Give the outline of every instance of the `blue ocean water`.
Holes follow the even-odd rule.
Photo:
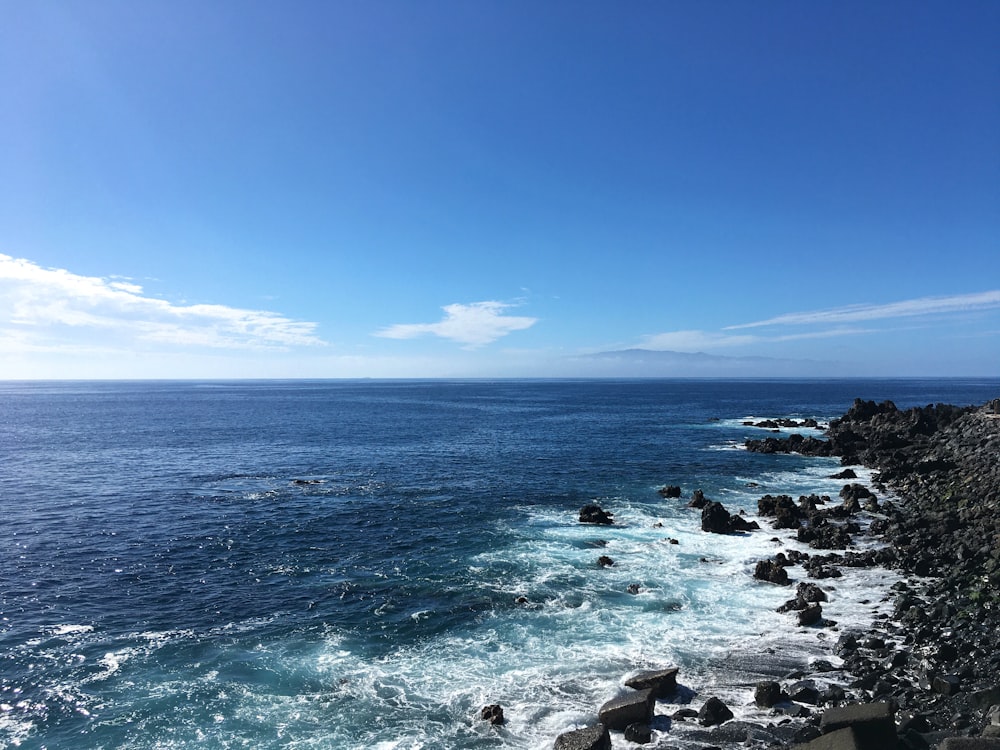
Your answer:
[[[752,517],[764,492],[837,494],[837,460],[751,454],[741,449],[744,438],[766,434],[745,419],[789,416],[828,419],[842,414],[857,396],[910,406],[936,402],[980,404],[999,395],[1000,382],[979,380],[681,381],[522,381],[0,382],[0,748],[549,748],[558,733],[593,721],[599,705],[616,694],[628,672],[676,664],[691,688],[723,694],[738,708],[746,703],[747,658],[765,652],[803,660],[823,651],[825,633],[794,629],[774,609],[789,592],[751,580],[753,563],[779,549],[770,529],[737,538],[705,534],[687,501],[694,488]],[[846,623],[870,617],[885,575],[844,580],[828,608]],[[577,510],[592,501],[616,513],[615,527],[579,525]],[[488,703],[503,704],[508,721],[491,728],[476,715]],[[667,483],[683,487],[682,500],[664,500],[655,490]],[[610,569],[595,563],[602,553],[616,560]]]

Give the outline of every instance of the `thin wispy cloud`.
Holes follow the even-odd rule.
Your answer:
[[[44,268],[31,261],[0,254],[0,343],[12,348],[57,350],[61,347],[77,347],[92,341],[96,347],[111,337],[120,345],[131,343],[165,344],[223,349],[283,349],[294,347],[324,345],[324,341],[316,335],[317,323],[295,320],[275,312],[244,309],[215,304],[182,305],[145,295],[142,286],[120,277],[108,278],[77,275],[68,270]]]
[[[719,348],[767,343],[776,343],[810,339],[819,339],[873,333],[872,329],[855,327],[851,328],[840,327],[826,330],[773,335],[739,334],[737,335],[711,331],[695,330],[669,332],[647,336],[642,340],[641,347],[656,350],[670,350],[688,352]]]
[[[377,331],[376,336],[395,339],[409,339],[429,335],[441,337],[464,345],[468,348],[474,348],[491,343],[515,331],[529,328],[537,322],[537,318],[505,315],[505,310],[514,306],[513,304],[494,301],[484,301],[467,304],[451,304],[443,307],[445,314],[443,319],[435,323],[396,324]]]
[[[926,297],[879,305],[853,305],[817,311],[791,313],[759,321],[728,326],[722,330],[735,330],[759,327],[783,325],[818,325],[920,316],[935,316],[988,310],[1000,308],[1000,290],[995,290],[971,294],[940,297]]]
[[[762,320],[726,326],[717,331],[691,330],[670,331],[645,336],[639,345],[649,349],[691,352],[731,347],[762,345],[812,339],[820,339],[873,334],[886,331],[887,326],[850,325],[897,319],[939,319],[962,314],[1000,310],[1000,289],[962,295],[918,298],[885,304],[860,304],[815,311],[789,313]],[[763,329],[759,332],[748,332],[748,329]],[[900,330],[900,323],[891,330]]]

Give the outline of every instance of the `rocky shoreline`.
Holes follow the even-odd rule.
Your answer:
[[[600,711],[600,724],[559,736],[556,749],[611,748],[608,727],[621,731],[629,742],[649,743],[649,723],[696,721],[704,728],[661,739],[660,748],[783,747],[803,745],[813,750],[928,750],[939,745],[946,750],[1000,750],[1000,398],[978,408],[935,405],[899,411],[892,403],[857,400],[844,416],[831,422],[822,438],[795,435],[746,441],[746,450],[763,453],[797,453],[840,458],[844,467],[861,466],[874,470],[873,487],[900,499],[896,502],[881,501],[847,468],[833,477],[848,480],[836,505],[827,497],[762,496],[757,513],[816,552],[789,549],[757,564],[753,577],[777,585],[790,585],[787,568],[799,568],[798,587],[780,611],[792,613],[801,627],[834,626],[823,618],[823,579],[840,577],[843,567],[890,569],[902,579],[892,586],[891,614],[880,615],[866,632],[840,632],[832,651],[839,665],[820,659],[811,665],[812,674],[801,670],[757,683],[753,699],[764,721],[738,721],[718,699],[710,696],[700,712],[685,707],[669,717],[654,716],[655,701],[675,702],[668,693],[676,681],[676,669],[650,674],[650,679],[667,674],[668,685],[647,686],[608,702]],[[702,529],[714,533],[767,533],[695,491],[691,504],[702,511]],[[581,511],[580,522],[614,524],[613,514],[589,505]],[[664,498],[680,496],[680,488],[667,486],[660,493]],[[866,550],[855,549],[863,536],[869,543]],[[796,428],[799,424],[781,422],[774,426]]]
[[[898,504],[884,504],[867,532],[885,545],[871,562],[900,572],[906,579],[895,586],[896,594],[892,616],[874,623],[869,634],[844,634],[835,649],[855,679],[851,686],[860,700],[889,702],[899,711],[902,746],[919,750],[933,746],[946,737],[1000,736],[1000,595],[1000,398],[980,407],[933,405],[900,411],[890,402],[876,403],[859,399],[843,417],[830,423],[825,440],[795,436],[747,442],[747,449],[762,452],[797,452],[811,455],[840,456],[844,465],[859,464],[878,471],[873,478],[876,488],[890,491],[902,499]]]

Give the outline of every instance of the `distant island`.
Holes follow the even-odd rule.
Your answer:
[[[850,375],[843,363],[812,360],[787,359],[756,356],[740,357],[713,355],[702,352],[694,353],[636,348],[600,352],[580,357],[596,375],[632,377],[834,377]]]

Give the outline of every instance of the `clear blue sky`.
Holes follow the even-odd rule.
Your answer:
[[[728,360],[731,375],[753,357],[755,371],[851,375],[1000,375],[1000,2],[547,2],[456,0],[360,2],[0,1],[0,377],[348,377],[632,375],[687,374],[666,361],[592,355],[629,349],[701,352]]]

